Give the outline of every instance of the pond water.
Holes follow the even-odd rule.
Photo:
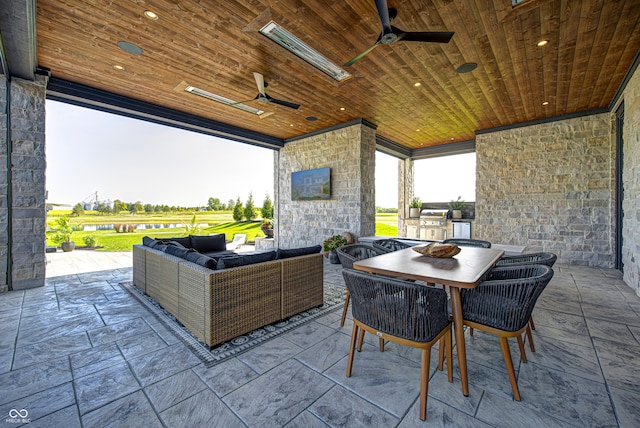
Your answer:
[[[135,230],[163,229],[174,228],[183,228],[187,225],[180,223],[149,223],[145,224],[134,224]],[[114,230],[114,224],[102,224],[98,225],[84,225],[82,228],[83,231],[91,231],[110,230]],[[197,226],[202,228],[205,227],[209,227],[209,223],[199,223]],[[130,223],[115,223],[123,225]]]

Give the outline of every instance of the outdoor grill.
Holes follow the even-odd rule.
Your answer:
[[[447,233],[446,229],[447,221],[447,216],[448,210],[444,209],[422,209],[420,215],[420,239],[439,241],[447,238]]]

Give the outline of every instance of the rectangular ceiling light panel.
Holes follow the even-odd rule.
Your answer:
[[[257,109],[235,101],[215,94],[199,88],[187,85],[184,90],[191,93],[225,104],[226,105],[234,107],[253,114],[260,115],[266,113],[262,110]]]
[[[325,73],[339,82],[351,78],[352,75],[333,63],[321,54],[273,21],[272,20],[258,31],[294,54]]]

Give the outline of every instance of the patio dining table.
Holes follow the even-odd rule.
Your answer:
[[[449,287],[460,374],[463,394],[468,397],[468,382],[464,336],[464,331],[460,293],[460,288],[473,288],[481,282],[484,276],[504,254],[504,250],[469,247],[460,247],[462,251],[452,258],[435,258],[423,255],[409,248],[354,262],[354,269],[380,274],[444,285]]]

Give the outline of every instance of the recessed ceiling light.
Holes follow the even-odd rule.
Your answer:
[[[546,101],[541,104],[544,106],[549,105],[549,103],[550,102]]]
[[[549,41],[547,40],[540,40],[537,44],[538,47],[542,47],[548,44]]]
[[[453,141],[454,139],[454,137],[451,137],[450,140]]]
[[[145,17],[151,20],[157,20],[159,17],[156,13],[150,10],[145,10],[143,14],[144,14]]]
[[[290,124],[290,127],[293,127],[294,125],[295,124]]]
[[[477,68],[477,63],[465,63],[456,68],[456,72],[460,74],[471,72]]]
[[[420,132],[421,130],[420,129],[416,129],[416,132]]]
[[[138,55],[142,54],[143,52],[142,48],[132,43],[124,41],[119,41],[117,44],[120,48],[126,52],[131,54]]]
[[[420,82],[416,82],[412,85],[415,87],[420,87],[421,85],[421,83]]]
[[[295,36],[278,24],[273,21],[271,21],[259,30],[260,33],[269,38],[300,58],[304,60],[313,66],[322,71],[336,80],[341,82],[352,77],[352,75],[344,70]]]
[[[125,70],[125,67],[120,65],[113,65],[113,68],[117,70],[121,71]]]
[[[344,111],[347,109],[344,107],[340,107],[340,111]]]

